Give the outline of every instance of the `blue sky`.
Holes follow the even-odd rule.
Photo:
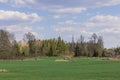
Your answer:
[[[77,39],[81,36],[79,35],[84,35],[86,40],[89,40],[89,37],[94,33],[99,34],[97,35],[103,36],[104,40],[104,43],[106,48],[110,48],[120,46],[120,0],[0,0],[0,29],[5,29],[9,31],[10,32],[15,34],[17,40],[22,40],[23,36],[26,32],[31,32],[37,37],[35,38],[44,39],[52,38],[60,36],[65,40],[67,41],[71,41],[71,38],[73,34],[76,40]]]

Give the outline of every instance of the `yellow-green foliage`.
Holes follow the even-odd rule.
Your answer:
[[[28,44],[24,42],[20,42],[19,44],[19,48],[20,54],[23,54],[24,52],[25,55],[29,55],[29,48]]]

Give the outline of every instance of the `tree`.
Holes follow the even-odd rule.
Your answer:
[[[102,36],[100,36],[98,37],[97,48],[98,56],[101,57],[104,49],[103,40]]]
[[[85,46],[84,37],[81,35],[78,41],[79,45],[80,55],[78,56],[84,56],[85,52]]]
[[[103,50],[102,57],[108,57],[109,56],[108,53],[108,49],[104,48]]]
[[[56,51],[57,49],[57,55],[60,55],[64,53],[65,51],[65,44],[63,40],[62,40],[60,36],[59,36],[57,40],[57,46]]]
[[[99,57],[104,56],[108,56],[108,53],[110,53],[110,54],[114,52],[117,53],[114,55],[119,55],[120,53],[120,49],[119,47],[112,50],[112,52],[109,50],[104,49],[103,39],[102,36],[98,36],[94,33],[91,37],[89,41],[87,43],[84,39],[84,36],[81,35],[77,42],[74,41],[74,37],[72,37],[72,41],[68,43],[69,42],[64,41],[60,36],[56,39],[39,40],[36,40],[35,36],[30,32],[26,33],[24,36],[24,37],[23,41],[17,42],[15,39],[14,34],[12,34],[5,30],[0,30],[0,58],[4,59],[17,58],[22,58],[29,56],[33,57],[42,56],[72,56],[74,55],[76,57],[82,56]]]
[[[93,33],[91,37],[91,39],[93,42],[93,44],[96,44],[97,42],[98,37],[97,34]]]
[[[118,47],[114,49],[116,55],[120,55],[120,47]]]
[[[76,43],[75,51],[75,55],[73,56],[77,57],[81,55],[80,54],[79,43]]]
[[[71,52],[74,52],[75,50],[75,45],[74,36],[72,36],[72,41],[69,45],[71,46],[69,47]]]
[[[19,45],[15,39],[13,46],[12,47],[12,52],[13,56],[11,57],[16,58],[20,56],[20,50]]]
[[[24,36],[24,40],[28,42],[29,46],[29,50],[31,51],[29,51],[31,55],[35,55],[36,53],[36,39],[34,35],[30,32],[26,33]]]
[[[90,55],[91,56],[97,57],[98,56],[97,47],[97,43],[98,37],[95,33],[93,34],[92,34],[90,42],[90,46],[88,47],[91,47],[90,50],[91,48],[90,52],[91,50]]]
[[[10,58],[11,54],[12,47],[11,38],[12,40],[11,35],[9,32],[8,32],[4,30],[0,30],[0,58]]]
[[[57,41],[54,39],[50,39],[50,49],[49,54],[52,56],[58,56],[57,53],[56,49],[57,47]]]

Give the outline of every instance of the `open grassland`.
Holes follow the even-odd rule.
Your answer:
[[[34,60],[16,61],[0,61],[0,69],[2,70],[6,70],[5,72],[3,71],[0,72],[0,80],[120,80],[120,62],[119,60],[115,61],[109,60],[104,60],[96,58],[74,58],[73,60],[65,62],[63,61],[61,62],[55,61],[62,58],[41,58],[43,59]]]

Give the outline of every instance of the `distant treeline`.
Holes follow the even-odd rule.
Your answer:
[[[95,34],[92,34],[89,41],[85,41],[84,36],[81,35],[79,39],[76,41],[74,41],[74,37],[72,37],[71,42],[67,42],[63,40],[60,36],[57,39],[53,38],[55,39],[40,40],[36,39],[34,35],[30,32],[24,34],[23,39],[22,41],[17,42],[15,38],[14,34],[12,34],[5,30],[0,30],[0,59],[19,59],[28,57],[32,57],[49,56],[49,57],[56,56],[69,56],[78,57],[82,56],[89,57],[111,57],[116,56],[120,54],[120,49],[119,47],[112,49],[108,49],[104,48],[104,45],[102,36],[99,36],[94,33]]]

